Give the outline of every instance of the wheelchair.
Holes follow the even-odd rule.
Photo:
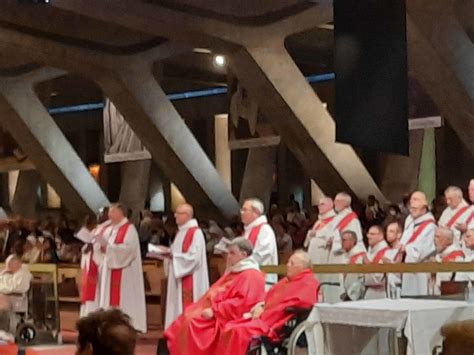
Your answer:
[[[10,333],[14,334],[16,343],[22,345],[27,345],[33,343],[36,337],[37,331],[34,322],[29,311],[30,292],[28,292],[21,294],[12,294],[8,295],[9,300],[10,300],[12,316],[10,319]]]
[[[308,346],[305,332],[309,325],[307,319],[312,311],[313,307],[306,308],[288,307],[285,311],[286,313],[291,315],[291,317],[283,327],[278,332],[278,337],[279,341],[273,341],[265,336],[259,336],[251,338],[247,351],[247,355],[259,355],[263,354],[286,355],[295,355],[298,348],[307,348]],[[317,291],[318,297],[323,286],[339,286],[339,283],[333,282],[321,282]]]
[[[261,336],[252,338],[247,351],[247,355],[263,355],[262,348],[265,349],[266,354],[285,355],[293,355],[297,346],[302,347],[307,347],[306,338],[304,334],[306,327],[305,321],[308,317],[312,310],[312,308],[302,308],[288,307],[285,312],[292,315],[292,317],[282,328],[278,333],[278,338],[282,340],[274,342],[265,336]]]

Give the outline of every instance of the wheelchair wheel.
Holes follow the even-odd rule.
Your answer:
[[[307,349],[300,349],[303,351],[297,351],[298,345],[298,341],[302,335],[303,337],[307,326],[307,322],[305,321],[301,323],[293,330],[288,340],[287,349],[287,355],[295,355],[308,354],[308,353]]]
[[[36,336],[36,329],[33,324],[28,323],[24,323],[20,325],[19,325],[16,331],[15,338],[19,344],[23,345],[30,344],[35,340]]]

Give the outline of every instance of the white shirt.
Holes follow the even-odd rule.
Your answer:
[[[405,258],[405,262],[410,263],[415,263],[422,262],[435,252],[434,236],[436,228],[436,223],[428,224],[413,242],[409,243],[410,239],[422,223],[429,220],[434,220],[433,215],[429,212],[415,219],[411,215],[406,218],[404,230],[401,239],[401,244],[405,245],[405,250],[406,254]],[[423,273],[406,273],[402,275],[402,288],[401,293],[405,296],[428,295],[428,288],[429,274]]]
[[[338,229],[338,226],[344,218],[354,211],[349,207],[345,209],[338,212],[336,216],[333,221],[335,230],[336,231],[333,242],[332,247],[332,253],[339,251],[342,247],[341,238],[342,233],[346,231],[353,231],[357,236],[358,244],[365,247],[363,244],[363,238],[361,225],[358,217],[352,219],[350,223],[347,224],[344,228]]]
[[[111,278],[112,271],[118,269],[122,270],[120,294],[120,304],[119,308],[125,313],[130,316],[133,327],[137,330],[142,332],[146,332],[146,311],[145,294],[142,264],[138,234],[134,225],[130,224],[125,235],[124,240],[122,244],[115,244],[114,242],[119,231],[122,226],[129,222],[125,217],[119,224],[111,225],[105,229],[103,235],[108,241],[107,247],[101,267],[100,274],[101,279],[100,286],[100,307],[105,308],[110,308]],[[94,255],[101,253],[94,246]]]
[[[329,256],[330,250],[326,247],[328,240],[333,238],[335,233],[335,225],[334,221],[336,215],[334,211],[330,210],[329,212],[318,216],[318,221],[316,221],[312,229],[308,231],[304,244],[304,247],[308,248],[308,253],[313,264],[327,264],[329,261]]]
[[[263,224],[258,234],[252,255],[253,259],[260,265],[278,265],[278,253],[275,234],[270,225],[268,223],[265,215],[260,216],[247,226],[244,226],[244,232],[243,237],[248,239],[253,228],[261,224]],[[277,274],[267,274],[267,282],[272,284],[277,282]]]
[[[178,231],[171,247],[171,251],[173,256],[169,264],[167,297],[165,327],[166,328],[183,312],[182,291],[182,278],[189,275],[193,275],[193,301],[196,301],[207,292],[209,285],[208,272],[206,254],[206,245],[204,236],[200,228],[195,230],[192,242],[187,252],[183,252],[183,244],[187,233],[190,228],[198,227],[198,223],[194,218],[184,224],[178,227]]]
[[[465,200],[462,200],[457,207],[453,209],[448,206],[443,212],[440,217],[438,224],[439,226],[443,226],[450,228],[453,233],[455,237],[455,246],[461,246],[461,232],[456,228],[456,224],[461,223],[463,224],[466,223],[472,212],[471,208],[467,208],[466,211],[457,217],[453,224],[449,227],[448,224],[455,215],[462,209],[469,206]]]
[[[435,282],[433,290],[433,294],[437,295],[441,295],[441,282],[451,281],[453,277],[453,273],[449,272],[436,272]],[[435,256],[435,262],[442,263],[444,258],[448,256],[453,252],[462,251],[460,248],[453,244],[452,244],[440,253]],[[452,260],[447,261],[449,262],[464,262],[464,256],[458,256]]]
[[[12,274],[13,273],[2,272],[0,275],[0,294],[23,293],[27,292],[29,289],[32,276],[26,265],[22,265],[20,269],[16,272]]]

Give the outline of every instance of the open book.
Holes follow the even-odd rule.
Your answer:
[[[228,245],[232,242],[228,239],[224,237],[214,246],[214,254],[226,254]]]
[[[148,252],[146,256],[150,258],[160,259],[161,260],[170,254],[171,252],[170,248],[160,245],[148,244]]]

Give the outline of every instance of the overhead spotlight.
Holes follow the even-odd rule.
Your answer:
[[[193,52],[195,53],[204,54],[210,54],[212,53],[210,49],[206,48],[202,48],[198,47],[197,48],[193,48]]]
[[[222,55],[215,55],[214,58],[214,62],[216,65],[221,67],[225,65],[226,61],[224,56]]]

